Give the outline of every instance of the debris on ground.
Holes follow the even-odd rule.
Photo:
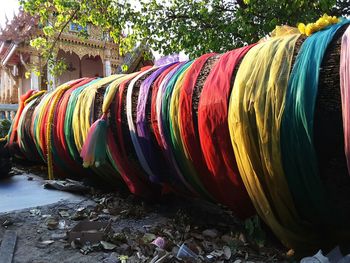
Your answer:
[[[5,214],[0,214],[0,238],[6,229],[16,230],[20,239],[15,255],[15,262],[21,263],[34,262],[73,262],[77,263],[98,262],[110,263],[119,262],[134,263],[151,262],[156,263],[193,262],[288,262],[287,251],[283,252],[281,247],[275,243],[269,244],[270,240],[264,240],[264,246],[254,239],[254,231],[263,231],[255,218],[247,231],[246,222],[239,222],[231,212],[222,207],[196,200],[187,200],[174,196],[164,196],[163,200],[157,204],[146,203],[131,195],[97,193],[93,195],[89,195],[82,201],[63,201],[54,205],[33,208]]]
[[[78,240],[80,242],[84,244],[88,242],[91,243],[98,243],[102,241],[107,238],[107,237],[110,233],[111,229],[111,221],[107,222],[85,221],[81,222],[80,222],[75,226],[68,232],[68,241],[71,242],[74,240]]]
[[[303,258],[300,262],[303,263],[311,263],[315,262],[328,263],[350,263],[350,254],[343,256],[342,252],[340,250],[339,246],[336,246],[335,248],[330,251],[327,255],[323,255],[323,254],[322,250],[319,250],[314,256],[308,257]]]
[[[70,192],[77,193],[89,193],[91,190],[91,188],[87,186],[86,186],[81,182],[69,179],[65,179],[67,180],[47,180],[45,181],[44,188],[49,189],[53,189],[57,190]]]
[[[16,231],[18,238],[13,263],[45,262],[56,263],[87,263],[92,262],[115,263],[134,263],[211,262],[226,263],[230,262],[241,263],[266,262],[292,262],[294,255],[294,251],[284,249],[265,229],[258,217],[251,218],[243,222],[238,220],[231,211],[223,207],[202,200],[188,199],[172,195],[165,195],[156,203],[149,203],[125,192],[104,193],[73,180],[49,180],[46,186],[65,191],[77,191],[83,194],[78,200],[64,200],[51,205],[30,208],[13,212],[0,214],[0,242],[6,230]],[[16,173],[27,173],[26,168],[21,167],[11,170]],[[39,180],[34,175],[31,180]]]

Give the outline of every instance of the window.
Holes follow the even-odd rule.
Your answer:
[[[87,26],[84,27],[75,23],[71,22],[69,28],[70,31],[75,32],[87,31],[85,32],[89,31],[88,30]]]
[[[105,30],[102,34],[102,39],[105,41],[111,41],[111,38],[109,32],[105,32]]]

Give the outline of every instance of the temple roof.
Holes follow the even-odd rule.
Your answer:
[[[1,29],[0,36],[0,41],[9,41],[17,43],[17,44],[24,41],[29,39],[38,34],[38,25],[39,21],[38,17],[32,16],[21,9],[16,16],[15,14],[11,21],[7,21],[5,28]]]

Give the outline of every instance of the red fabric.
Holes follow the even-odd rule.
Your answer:
[[[151,121],[152,129],[159,147],[163,148],[163,145],[158,126],[158,120],[156,110],[156,100],[159,87],[163,80],[171,70],[175,68],[178,64],[179,63],[175,63],[175,64],[171,66],[167,69],[159,76],[158,77],[154,83],[152,91],[151,106]]]
[[[96,78],[87,78],[74,85],[68,90],[67,90],[61,98],[56,108],[55,119],[56,117],[56,128],[54,131],[54,138],[62,149],[66,156],[67,155],[68,151],[67,145],[65,140],[64,127],[66,112],[69,100],[72,92],[78,88],[89,83],[90,82]]]
[[[216,184],[221,202],[231,208],[236,214],[242,218],[252,215],[254,210],[247,193],[244,185],[239,174],[230,138],[228,126],[228,109],[229,97],[232,89],[231,80],[233,72],[236,66],[253,45],[250,45],[224,54],[214,66],[205,82],[201,95],[198,108],[198,126],[201,146],[204,158],[211,175],[211,183]]]
[[[123,94],[126,95],[124,91],[127,87],[130,80],[127,80],[121,83],[116,93],[115,106],[114,110],[116,114],[116,122],[117,132],[116,130],[117,137],[115,141],[111,130],[109,127],[107,136],[108,142],[108,146],[111,150],[110,152],[112,157],[115,162],[124,181],[128,187],[131,193],[143,197],[148,198],[152,198],[158,194],[159,190],[149,181],[144,180],[144,177],[138,169],[132,164],[128,158],[127,150],[125,146],[123,135],[122,126],[122,111],[123,99],[127,98],[123,98]]]
[[[186,151],[190,160],[193,164],[202,183],[211,195],[220,202],[220,197],[218,194],[218,190],[216,186],[213,182],[212,177],[207,168],[204,161],[198,134],[197,125],[194,125],[195,119],[193,115],[192,104],[192,98],[196,83],[202,69],[204,65],[211,56],[217,55],[214,53],[210,53],[201,56],[194,61],[187,73],[184,79],[183,85],[180,92],[179,103],[179,116],[181,137],[183,141]]]
[[[33,95],[35,91],[34,90],[30,90],[20,97],[19,103],[17,111],[15,118],[13,122],[12,129],[9,140],[9,148],[12,153],[19,153],[18,148],[18,128],[19,120],[23,111],[25,106],[24,103],[25,101]]]
[[[55,125],[53,128],[53,141],[55,149],[58,155],[58,158],[62,160],[70,169],[76,172],[80,173],[84,170],[81,166],[70,157],[68,148],[66,143],[64,131],[64,125],[67,107],[72,92],[78,88],[94,80],[94,78],[87,78],[74,85],[68,90],[66,91],[60,99],[56,107],[55,112],[54,121]],[[59,169],[59,165],[54,162],[55,172]],[[86,172],[86,169],[83,171]]]
[[[151,124],[152,130],[159,148],[160,150],[163,148],[163,144],[158,126],[158,120],[156,110],[156,101],[157,95],[159,88],[160,85],[169,72],[175,68],[178,64],[179,63],[175,63],[175,64],[166,69],[165,71],[160,74],[154,82],[152,90],[151,105]],[[169,182],[163,182],[162,187],[162,194],[166,194],[171,192],[180,193],[181,193],[180,189],[175,189],[177,188],[169,184]]]
[[[55,101],[56,95],[55,96],[51,97],[49,102],[46,106],[45,110],[41,124],[42,125],[40,128],[40,139],[42,146],[41,150],[46,161],[47,155],[47,142],[46,133],[48,125],[49,119],[49,109],[51,108],[51,104]],[[83,80],[84,79],[76,79],[78,80],[70,81],[69,84],[71,87],[76,84]]]

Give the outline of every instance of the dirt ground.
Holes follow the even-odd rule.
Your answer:
[[[285,249],[276,241],[267,229],[262,229],[255,219],[241,222],[236,219],[230,211],[216,205],[198,200],[191,200],[171,195],[163,197],[158,203],[147,203],[125,193],[96,193],[85,195],[83,201],[69,200],[46,206],[30,208],[13,212],[0,214],[0,240],[6,230],[16,230],[18,238],[13,263],[75,263],[98,262],[110,263],[125,262],[191,262],[175,257],[179,248],[184,242],[198,257],[192,262],[288,262]],[[97,222],[111,222],[112,230],[102,243],[95,244],[81,244],[77,241],[68,242],[66,233],[76,225],[85,220]],[[150,242],[160,236],[166,245],[160,248]]]

